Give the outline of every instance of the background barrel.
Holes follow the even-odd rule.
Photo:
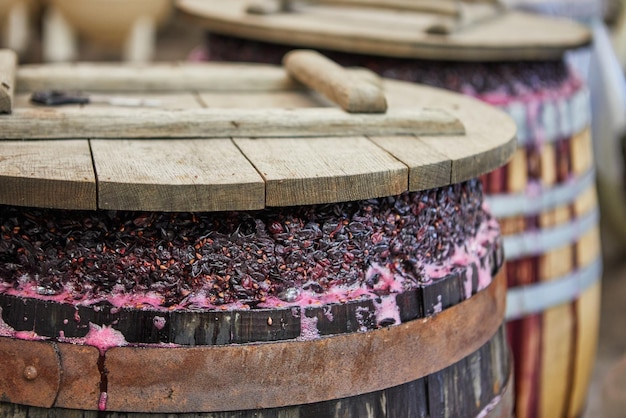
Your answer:
[[[520,148],[508,165],[483,177],[487,199],[494,214],[501,220],[505,242],[510,292],[509,330],[516,366],[517,416],[578,416],[584,406],[597,346],[600,302],[601,261],[598,226],[599,222],[595,184],[595,174],[590,129],[591,116],[588,90],[585,83],[564,61],[462,62],[394,58],[323,50],[325,54],[346,66],[363,66],[387,77],[441,87],[469,94],[501,108],[517,121]],[[292,47],[208,33],[208,57],[212,60],[276,62]]]

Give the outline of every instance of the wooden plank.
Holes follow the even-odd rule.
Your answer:
[[[540,314],[536,314],[525,317],[521,320],[520,334],[524,337],[520,339],[520,346],[519,348],[520,356],[516,357],[519,372],[516,376],[516,414],[523,417],[536,416],[538,405],[538,389],[539,373],[541,366],[541,339],[542,319]]]
[[[595,226],[579,238],[575,245],[575,253],[577,264],[580,267],[587,266],[598,259],[601,255],[601,244],[599,226]]]
[[[264,184],[260,176],[228,139],[217,139],[213,141],[191,140],[179,140],[174,142],[166,140],[92,140],[91,144],[99,188],[98,207],[105,209],[184,211],[235,210],[249,210],[264,208]]]
[[[398,194],[407,189],[408,168],[364,137],[347,137],[339,139],[335,138],[322,137],[303,140],[284,138],[266,138],[260,139],[236,138],[235,142],[247,158],[256,168],[266,181],[266,206],[282,206],[312,204],[320,202],[347,201],[394,195]]]
[[[462,122],[465,128],[465,136],[456,136],[450,135],[434,137],[420,136],[424,143],[437,152],[447,157],[451,162],[451,182],[455,183],[479,176],[505,164],[517,148],[517,142],[515,136],[516,126],[512,119],[505,113],[475,99],[434,88],[422,86],[418,89],[408,89],[406,84],[398,81],[384,80],[385,90],[390,109],[399,108],[410,106],[439,108],[444,109]],[[490,112],[489,122],[485,123],[485,112]]]
[[[3,49],[0,52],[0,113],[11,113],[13,109],[13,100],[15,88],[15,78],[17,62],[17,54],[11,50]]]
[[[48,65],[23,65],[18,68],[16,77],[18,92],[53,89],[77,91],[110,92],[154,92],[211,91],[282,91],[302,88],[279,67],[261,64],[252,66],[248,64],[228,63],[198,63],[180,62],[178,63],[153,63],[146,65],[91,63],[75,63]]]
[[[249,15],[246,11],[248,0],[233,0],[226,3],[219,0],[180,0],[177,5],[181,11],[209,30],[219,33],[245,38],[277,43],[378,55],[417,58],[465,60],[471,61],[560,58],[565,50],[588,44],[590,40],[590,32],[582,25],[543,16],[515,11],[508,11],[498,18],[466,27],[461,31],[444,36],[434,36],[425,31],[441,17],[431,14],[371,8],[337,7],[326,5],[307,5],[299,8],[299,13],[281,13],[259,16]]]
[[[96,209],[96,181],[88,141],[84,140],[72,140],[70,141],[0,141],[0,203],[23,206],[36,206],[66,209]]]
[[[573,174],[577,175],[581,175],[583,174],[593,167],[594,163],[592,141],[590,128],[586,128],[586,129],[572,136],[571,141],[571,158],[572,160],[571,165]]]
[[[539,416],[547,417],[556,416],[566,416],[564,409],[571,382],[572,374],[571,368],[574,351],[575,313],[571,305],[568,303],[547,309],[543,313],[541,364],[539,387]]]
[[[539,168],[540,178],[544,187],[548,187],[554,185],[557,180],[557,161],[560,159],[567,158],[567,155],[557,155],[553,143],[543,143],[538,151],[539,155]],[[534,153],[534,150],[529,151]]]
[[[506,167],[507,171],[507,183],[506,192],[512,194],[521,193],[525,191],[528,183],[528,177],[526,156],[526,152],[524,148],[519,148],[513,155]]]
[[[307,94],[302,94],[302,92],[290,91],[279,92],[200,92],[199,97],[201,102],[204,107],[213,108],[284,108],[288,109],[301,108],[324,107],[330,104],[322,98],[315,95]]]
[[[598,208],[598,199],[595,186],[591,186],[579,195],[574,203],[574,213],[576,217],[580,217]]]
[[[391,154],[400,161],[409,167],[409,190],[414,191],[423,190],[446,185],[451,184],[451,159],[429,145],[419,137],[392,136],[388,137],[369,137],[373,142]]]
[[[520,234],[526,231],[526,218],[523,214],[519,216],[516,216],[500,219],[499,220],[501,231],[501,233],[503,236]]]
[[[395,109],[383,114],[350,114],[336,108],[323,108],[290,110],[286,109],[169,109],[108,107],[104,108],[86,106],[81,108],[70,107],[50,108],[17,108],[12,115],[0,119],[4,129],[0,132],[0,139],[89,138],[220,138],[233,136],[268,137],[301,137],[312,136],[395,135],[409,134],[424,135],[463,135],[463,128],[458,119],[444,111],[433,109]],[[501,141],[502,137],[498,137],[486,142]]]
[[[573,372],[572,391],[570,397],[571,401],[567,412],[567,416],[577,416],[581,414],[586,403],[587,396],[596,355],[598,340],[600,318],[601,288],[601,284],[599,280],[595,284],[582,294],[575,304],[575,314],[578,320],[574,351],[575,353],[575,359],[573,365]]]
[[[572,272],[576,268],[573,264],[574,256],[574,249],[570,242],[564,242],[561,247],[543,254],[539,257],[539,281],[545,282],[553,280]]]

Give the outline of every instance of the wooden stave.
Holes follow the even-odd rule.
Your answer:
[[[599,291],[602,268],[599,239],[597,202],[591,145],[587,126],[578,131],[573,132],[565,140],[557,136],[557,140],[567,145],[546,154],[555,159],[545,158],[541,162],[553,165],[552,171],[557,172],[563,167],[569,167],[566,171],[552,178],[553,183],[548,182],[548,193],[554,188],[563,187],[567,180],[581,184],[562,201],[534,208],[515,216],[505,216],[501,221],[504,239],[518,238],[526,228],[535,228],[536,220],[543,218],[550,224],[541,228],[540,233],[578,229],[575,233],[564,234],[549,247],[542,251],[513,254],[506,259],[509,273],[520,272],[509,279],[509,293],[512,301],[515,297],[530,298],[532,292],[543,293],[553,290],[563,290],[569,285],[568,294],[550,295],[543,301],[536,301],[531,308],[523,306],[512,307],[507,318],[507,328],[516,361],[516,411],[519,416],[576,416],[583,410],[597,345],[600,304]],[[550,257],[559,257],[559,251],[574,258],[569,271],[543,278],[539,270],[541,263],[549,263]],[[493,187],[496,183],[487,179],[487,192],[503,193],[502,185]],[[570,219],[557,220],[559,211],[570,214]],[[548,148],[553,147],[554,139],[548,138]],[[533,147],[531,143],[526,145],[526,149]],[[561,376],[558,380],[550,376]],[[526,217],[526,222],[519,222]]]

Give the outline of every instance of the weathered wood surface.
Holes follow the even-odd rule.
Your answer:
[[[265,137],[289,137],[375,135],[447,135],[464,133],[462,125],[447,112],[432,108],[394,109],[382,114],[347,113],[337,108],[280,109],[165,109],[150,107],[95,107],[87,106],[80,108],[73,107],[53,108],[25,108],[15,109],[10,117],[1,120],[4,128],[0,132],[0,139],[116,138],[222,138],[236,136]]]
[[[89,144],[88,140],[50,141],[0,141],[0,204],[10,204],[24,206],[34,206],[67,209],[96,209],[96,181]]]
[[[524,211],[520,214],[500,219],[506,246],[506,237],[530,232],[537,234],[533,241],[539,246],[542,242],[541,234],[556,228],[576,230],[575,234],[557,239],[547,248],[534,254],[522,254],[506,261],[510,293],[542,289],[541,310],[532,309],[523,314],[518,314],[507,323],[509,337],[515,354],[516,396],[516,415],[522,417],[578,416],[583,410],[596,350],[600,301],[598,297],[599,277],[577,276],[598,263],[601,255],[598,227],[594,225],[581,229],[575,225],[578,220],[588,217],[598,210],[596,190],[593,182],[576,189],[576,193],[540,211]],[[585,128],[571,137],[545,143],[539,148],[529,146],[518,149],[512,160],[517,166],[498,171],[506,173],[502,183],[493,175],[488,176],[486,188],[489,192],[502,195],[523,192],[522,184],[532,179],[540,181],[543,187],[538,198],[556,188],[583,181],[594,167],[589,129]],[[578,291],[570,291],[571,286],[560,287],[559,290],[568,289],[569,300],[558,294],[558,303],[550,302],[556,285],[577,280]],[[525,181],[510,181],[513,175]]]
[[[265,184],[262,177],[229,138],[206,141],[200,139],[178,140],[116,140],[90,140],[95,170],[98,174],[98,207],[104,209],[187,211],[246,210],[257,210],[265,207]]]
[[[17,54],[10,50],[2,49],[4,50],[0,50],[0,114],[5,113],[11,113],[13,108],[13,100],[15,89],[15,82],[17,62]]]
[[[128,65],[80,63],[51,65],[25,65],[18,67],[16,76],[18,92],[29,92],[54,88],[60,90],[106,92],[116,91],[135,92],[160,92],[203,91],[279,91],[292,90],[298,87],[297,83],[278,67],[267,65],[253,65],[234,63],[213,63],[209,66],[199,63],[175,62]]]
[[[351,113],[384,113],[387,109],[387,104],[384,92],[379,85],[365,81],[359,77],[354,77],[345,69],[316,51],[310,50],[294,50],[285,55],[283,62],[287,73],[310,88],[321,93],[328,98],[339,105],[344,110]]]
[[[70,105],[58,108],[38,107],[28,102],[28,92],[17,94],[14,114],[1,116],[4,157],[0,164],[3,191],[0,203],[73,209],[183,210],[248,210],[266,207],[365,199],[442,186],[473,178],[504,164],[515,149],[514,124],[503,112],[458,94],[386,79],[381,85],[390,108],[386,114],[348,114],[336,108],[320,95],[298,86],[245,90],[227,90],[204,84],[198,77],[179,92],[148,90],[160,81],[185,79],[186,66],[179,72],[176,66],[159,68],[122,66],[123,70],[86,64],[77,66],[77,79],[85,86],[93,86],[101,76],[110,90],[97,94],[159,100],[158,108],[123,108],[104,104]],[[51,74],[44,75],[43,66],[33,70],[42,78],[37,86],[46,89],[56,87],[58,66],[50,66]],[[286,78],[284,69],[260,66],[274,80]],[[367,79],[367,73],[351,70],[361,81]],[[141,74],[152,74],[140,89]],[[55,138],[50,140],[19,141],[9,139]],[[214,65],[204,64],[209,76]],[[122,81],[113,82],[117,70]],[[35,84],[33,75],[27,85]],[[72,65],[63,67],[71,73]]]
[[[508,10],[495,18],[455,29],[458,24],[456,16],[446,17],[442,14],[401,11],[385,8],[359,8],[351,6],[309,3],[297,4],[297,13],[281,13],[261,15],[251,15],[247,12],[248,0],[235,0],[225,3],[219,0],[176,0],[179,9],[210,31],[233,36],[304,47],[320,48],[375,55],[436,59],[483,61],[493,60],[552,59],[562,56],[566,50],[589,44],[591,34],[583,25],[538,15]],[[436,35],[428,33],[428,29],[436,25],[442,26],[448,34]]]

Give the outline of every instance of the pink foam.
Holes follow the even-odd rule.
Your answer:
[[[300,336],[296,339],[299,341],[308,341],[320,338],[319,331],[317,327],[318,319],[317,317],[307,317],[302,309],[300,317],[301,329]]]
[[[400,311],[396,301],[396,294],[389,294],[381,297],[378,303],[376,298],[373,301],[375,312],[377,324],[379,324],[384,320],[389,319],[393,319],[396,325],[401,323],[400,315]]]
[[[93,346],[99,349],[100,353],[103,354],[109,349],[115,347],[124,346],[128,344],[124,336],[120,331],[116,330],[109,326],[101,326],[91,323],[90,322],[88,334],[83,338],[84,344]]]

